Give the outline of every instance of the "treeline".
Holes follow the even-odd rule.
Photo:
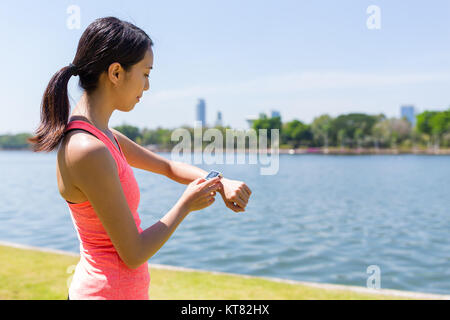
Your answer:
[[[386,118],[384,114],[374,115],[369,115],[361,113],[353,113],[332,117],[328,115],[322,115],[315,118],[311,124],[306,124],[298,120],[282,123],[280,117],[268,118],[263,115],[253,123],[253,129],[264,129],[275,128],[280,129],[280,144],[289,147],[335,147],[358,148],[395,148],[399,147],[410,148],[415,146],[426,147],[433,145],[439,147],[450,147],[450,109],[445,111],[426,111],[416,115],[416,125],[414,126],[404,118]]]
[[[334,117],[325,114],[317,117],[309,124],[296,120],[283,123],[280,117],[269,118],[265,114],[261,114],[259,118],[253,122],[252,128],[259,132],[258,129],[268,129],[268,143],[270,143],[270,129],[279,129],[280,147],[285,148],[312,147],[380,148],[393,148],[400,147],[404,148],[437,146],[446,148],[450,146],[450,109],[443,111],[424,111],[416,116],[416,125],[414,126],[407,120],[403,118],[387,118],[384,114],[372,115],[360,113],[353,113],[341,115]],[[161,128],[139,130],[136,126],[124,125],[115,128],[140,145],[156,145],[161,148],[170,149],[180,141],[171,141],[171,135],[173,130]],[[224,148],[226,145],[226,131],[231,127],[214,127],[222,133]],[[188,131],[193,140],[194,134],[194,129],[189,127],[182,127]],[[212,141],[203,141],[203,146],[209,145]],[[208,129],[203,127],[203,132]],[[248,147],[248,138],[246,143]]]
[[[25,149],[29,148],[29,143],[27,142],[27,138],[31,137],[31,134],[27,133],[19,133],[21,134],[10,135],[12,134],[0,135],[0,149]]]
[[[316,117],[309,125],[296,119],[283,124],[280,117],[269,118],[263,114],[253,122],[253,129],[268,129],[268,143],[270,143],[270,129],[279,129],[280,148],[319,147],[372,148],[395,148],[400,147],[404,148],[437,146],[446,148],[450,147],[450,109],[443,111],[424,111],[416,116],[416,123],[413,127],[408,120],[397,118],[386,118],[384,114],[372,115],[360,113],[351,113],[333,117],[326,114]],[[159,127],[155,129],[141,129],[131,125],[125,124],[114,128],[127,136],[138,144],[146,146],[153,145],[157,148],[169,150],[181,141],[172,141],[171,137],[173,130]],[[0,135],[0,149],[19,149],[30,148],[26,139],[32,135],[25,133],[13,135]],[[226,147],[226,132],[231,127],[214,127],[221,132],[223,138],[222,147]],[[189,127],[181,127],[188,131],[192,140],[191,145],[194,146],[194,129]],[[210,144],[214,138],[209,141],[202,141],[203,146]],[[203,127],[202,133],[208,129]],[[237,146],[237,141],[233,144]],[[246,143],[248,147],[248,138]]]

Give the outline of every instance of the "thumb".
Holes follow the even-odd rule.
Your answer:
[[[203,178],[202,177],[203,182],[202,180],[202,186],[206,187],[212,185],[216,183],[220,180],[220,177],[218,176],[207,180]]]
[[[194,180],[194,184],[198,185],[199,184],[205,181],[207,181],[203,178],[198,178]]]

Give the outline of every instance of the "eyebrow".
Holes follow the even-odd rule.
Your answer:
[[[153,68],[152,66],[146,66],[146,68],[154,69]]]

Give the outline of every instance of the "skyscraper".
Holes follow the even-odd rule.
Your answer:
[[[281,119],[281,115],[279,111],[275,110],[271,110],[271,116],[272,118],[276,117],[280,117]]]
[[[220,111],[217,112],[217,117],[216,121],[215,126],[223,126],[222,119],[222,115]]]
[[[196,109],[196,121],[200,121],[201,122],[201,126],[204,127],[206,126],[206,120],[205,122],[206,116],[205,118],[206,111],[206,107],[205,100],[203,99],[199,99]]]
[[[413,127],[415,124],[415,113],[414,106],[406,105],[405,106],[401,106],[401,118],[405,117],[412,125]]]

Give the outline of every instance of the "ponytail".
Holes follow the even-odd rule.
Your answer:
[[[55,149],[63,138],[63,134],[67,123],[70,111],[70,106],[68,98],[68,91],[67,86],[71,76],[76,74],[76,67],[72,64],[63,68],[52,77],[44,93],[41,104],[41,123],[36,131],[35,136],[27,139],[28,142],[32,144],[33,152],[39,152],[44,151],[49,152]]]
[[[70,111],[70,106],[68,98],[67,85],[72,75],[79,75],[79,86],[89,95],[97,89],[100,75],[105,72],[112,63],[117,62],[128,72],[132,66],[141,61],[153,44],[151,39],[143,30],[132,24],[114,17],[106,17],[97,19],[90,24],[81,36],[73,63],[57,72],[51,79],[44,93],[41,105],[41,122],[34,136],[26,140],[33,145],[33,151],[37,152],[44,151],[48,152],[54,150],[59,144],[63,138]]]

